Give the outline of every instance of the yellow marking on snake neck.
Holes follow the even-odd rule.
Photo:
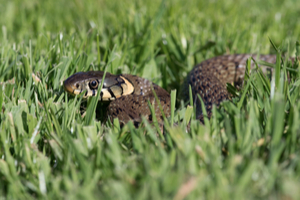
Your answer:
[[[125,96],[126,95],[132,94],[134,92],[134,88],[133,84],[128,81],[127,79],[122,76],[119,77],[123,79],[125,83],[121,84],[121,86],[123,89],[123,94],[121,94]]]
[[[115,99],[110,93],[107,88],[102,88],[101,93],[102,91],[103,96],[102,94],[102,98],[100,97],[101,100],[106,101],[114,100]]]

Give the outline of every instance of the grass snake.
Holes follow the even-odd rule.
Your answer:
[[[117,117],[122,125],[132,120],[136,127],[141,123],[143,115],[150,123],[154,120],[148,105],[148,99],[154,107],[156,118],[159,124],[163,124],[163,117],[153,92],[155,92],[161,105],[163,111],[167,117],[170,116],[170,95],[166,90],[146,79],[134,75],[126,74],[114,75],[106,72],[103,87],[100,94],[100,101],[109,101],[107,113],[111,120]],[[244,78],[246,63],[247,59],[252,56],[255,60],[259,56],[248,54],[238,54],[236,55],[226,55],[214,57],[204,61],[194,67],[189,73],[183,86],[182,95],[183,99],[188,99],[189,84],[191,86],[197,113],[197,117],[200,121],[204,121],[199,100],[197,97],[198,93],[204,102],[208,115],[210,118],[213,105],[219,106],[222,101],[229,99],[229,94],[226,87],[226,83],[233,83],[236,85],[242,84]],[[79,72],[72,75],[64,81],[64,89],[71,94],[77,95],[84,92],[84,97],[95,96],[103,78],[104,72],[100,71],[90,71],[88,72]],[[258,59],[271,63],[276,63],[276,55],[260,55]]]

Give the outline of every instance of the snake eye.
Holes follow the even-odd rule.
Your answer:
[[[90,85],[91,89],[96,89],[98,86],[98,82],[96,80],[92,80],[94,81],[91,81],[89,85]]]

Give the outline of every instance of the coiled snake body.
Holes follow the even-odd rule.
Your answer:
[[[163,111],[167,117],[170,115],[170,96],[168,92],[162,88],[148,80],[137,76],[125,74],[117,75],[106,73],[102,90],[101,91],[99,100],[104,101],[110,101],[108,108],[108,115],[111,120],[118,117],[121,124],[126,124],[131,119],[137,127],[142,120],[142,115],[152,123],[153,117],[148,105],[148,99],[154,107],[158,124],[163,124],[163,118],[158,104],[153,93],[155,91]],[[198,93],[203,100],[209,117],[210,117],[213,104],[219,106],[221,102],[228,99],[229,95],[226,87],[226,83],[230,83],[241,84],[245,73],[246,60],[251,56],[256,60],[257,55],[245,54],[238,55],[227,55],[215,57],[204,61],[194,67],[187,77],[182,92],[183,98],[187,99],[188,95],[188,85],[192,86],[192,92],[196,105],[198,119],[202,119],[200,102],[197,97]],[[84,97],[95,96],[100,85],[104,73],[100,71],[90,71],[88,72],[80,72],[73,75],[64,81],[64,87],[67,92],[76,95],[85,92]],[[276,55],[260,55],[258,59],[271,63],[275,63],[276,59]]]

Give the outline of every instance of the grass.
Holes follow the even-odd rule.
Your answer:
[[[0,116],[0,199],[177,199],[300,199],[300,140],[299,65],[280,60],[281,53],[293,56],[300,55],[300,46],[296,43],[300,35],[299,17],[300,5],[296,0],[245,1],[212,1],[184,0],[162,1],[157,0],[131,1],[79,0],[75,1],[1,0],[0,7],[2,29],[0,33],[0,104],[2,108]],[[61,82],[76,71],[105,70],[112,73],[129,73],[148,78],[174,94],[177,89],[177,105],[170,121],[182,119],[178,126],[167,128],[165,137],[156,137],[157,131],[145,121],[145,126],[137,129],[130,123],[120,130],[117,121],[112,122],[117,126],[93,120],[94,100],[88,105],[89,115],[83,119],[79,113],[81,98],[71,98],[63,90]],[[203,125],[194,119],[192,108],[184,106],[178,91],[186,75],[194,65],[208,58],[227,53],[276,53],[279,62],[271,66],[277,70],[271,80],[264,77],[258,67],[246,77],[243,89],[239,91],[231,88],[237,96],[217,109],[213,108],[213,117]],[[191,118],[191,129],[187,134],[184,127]],[[285,77],[289,72],[289,81]]]

